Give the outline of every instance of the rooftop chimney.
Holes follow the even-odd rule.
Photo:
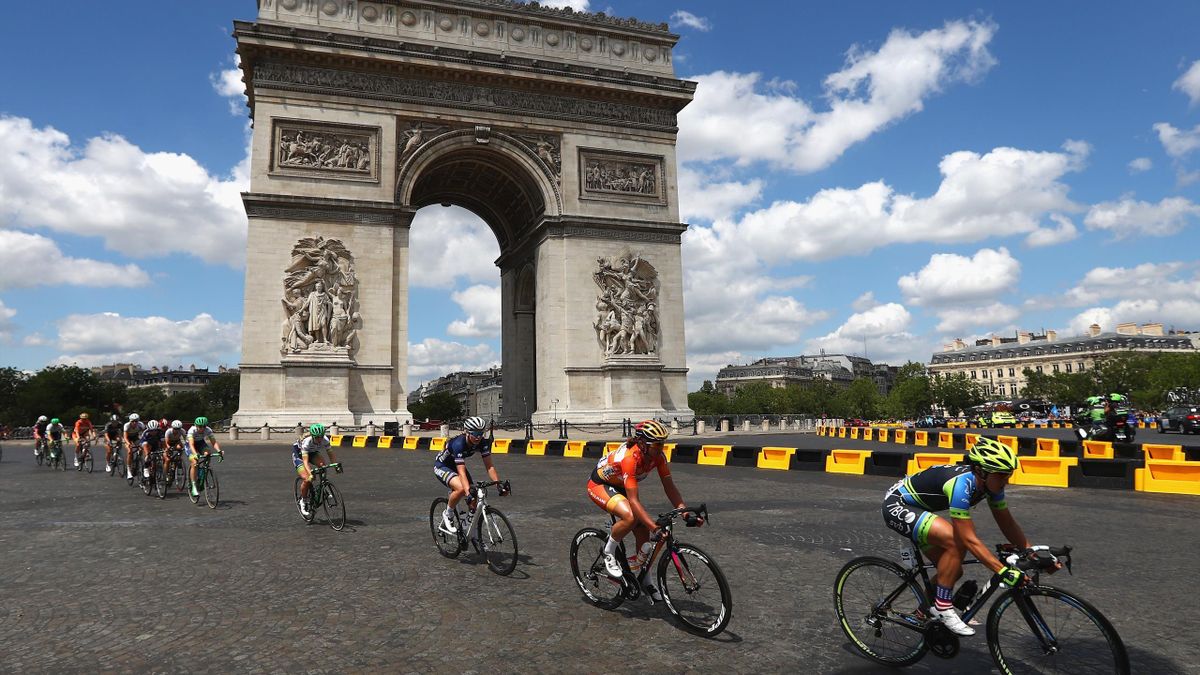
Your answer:
[[[1018,344],[1027,344],[1031,339],[1031,332],[1020,332],[1018,335]]]
[[[997,346],[1001,344],[1001,338],[993,334],[990,338],[990,342],[992,346]]]
[[[1117,324],[1116,331],[1118,335],[1135,335],[1138,333],[1137,324],[1134,322],[1126,322]]]
[[[1045,334],[1048,342],[1052,342],[1056,341],[1057,335],[1055,330],[1047,330]]]
[[[961,338],[956,338],[954,342],[954,348],[957,350],[963,350],[966,346],[964,342]]]
[[[1148,336],[1160,337],[1164,336],[1164,326],[1160,323],[1147,323],[1142,326],[1141,335]]]
[[[1100,335],[1102,331],[1101,325],[1094,323],[1089,326],[1088,331],[1088,336],[1095,337]]]

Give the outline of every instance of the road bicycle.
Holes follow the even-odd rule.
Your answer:
[[[167,457],[167,469],[164,473],[165,484],[164,490],[174,485],[178,491],[182,492],[185,488],[186,481],[184,473],[185,470],[182,458],[182,445],[171,445],[166,449]]]
[[[42,466],[46,459],[46,456],[48,452],[48,444],[46,439],[43,437],[36,440],[34,449],[36,462],[38,466]]]
[[[516,535],[508,519],[503,513],[487,504],[487,487],[498,486],[502,493],[511,492],[511,484],[507,481],[483,481],[472,484],[474,512],[469,509],[463,510],[456,506],[451,516],[458,527],[453,530],[447,529],[443,521],[443,513],[448,507],[448,499],[441,496],[432,502],[430,510],[430,526],[435,546],[442,555],[448,558],[455,558],[470,546],[484,558],[489,569],[499,575],[509,575],[515,570],[518,554],[518,544]]]
[[[153,449],[148,453],[147,458],[143,460],[143,474],[138,476],[143,491],[145,495],[150,496],[153,491],[161,500],[165,495],[165,489],[159,492],[157,488],[162,472],[161,468],[162,452],[160,449]],[[163,477],[163,482],[165,487],[165,477]]]
[[[61,438],[50,441],[49,449],[47,455],[47,465],[51,470],[60,469],[65,472],[67,469],[67,465],[63,455],[63,446]]]
[[[215,472],[210,466],[212,453],[204,452],[197,457],[196,468],[196,486],[197,490],[194,494],[189,490],[189,498],[193,504],[198,504],[200,499],[200,493],[203,493],[207,506],[211,509],[216,509],[219,498],[219,486]],[[218,462],[223,461],[223,452],[217,450]]]
[[[636,574],[630,569],[623,542],[618,545],[617,557],[623,569],[623,576],[619,580],[608,575],[604,561],[604,548],[610,533],[596,528],[585,528],[576,533],[571,544],[570,561],[576,583],[589,602],[604,609],[614,609],[627,600],[635,600],[644,594],[654,603],[653,597],[646,591],[646,579],[657,557],[658,561],[656,572],[657,586],[668,609],[689,633],[711,638],[724,631],[732,615],[732,595],[725,576],[714,559],[696,546],[678,541],[672,532],[675,519],[692,514],[705,521],[709,520],[706,504],[702,504],[697,508],[683,508],[659,515],[656,523],[659,528],[653,551]],[[610,519],[609,529],[616,519]]]
[[[80,443],[80,453],[78,459],[77,471],[81,471],[86,470],[89,474],[93,472],[93,459],[90,450],[92,442],[92,438],[85,438]]]
[[[1053,548],[1044,545],[1017,552],[1009,545],[996,545],[997,554],[1007,565],[1027,571],[1027,583],[1001,591],[987,615],[986,640],[994,663],[1002,673],[1064,672],[1129,674],[1130,668],[1125,646],[1110,622],[1089,603],[1066,591],[1040,584],[1041,572],[1052,574],[1063,566],[1071,573],[1071,547]],[[928,652],[947,660],[959,652],[959,638],[939,621],[929,620],[930,598],[935,597],[929,570],[937,570],[912,546],[915,564],[910,570],[893,561],[871,556],[857,558],[844,565],[836,578],[834,597],[837,615],[847,637],[863,655],[881,664],[894,667],[913,665]],[[1001,587],[999,574],[993,574],[979,594],[972,579],[961,586],[954,599],[965,623],[971,621]],[[977,560],[967,559],[963,564],[978,564]]]
[[[111,449],[106,456],[106,465],[110,468],[109,475],[111,477],[122,476],[125,470],[124,461],[122,457],[124,450],[119,440],[114,442],[110,441],[106,445],[106,450]]]
[[[301,497],[301,489],[304,482],[303,477],[297,476],[294,485],[294,493],[299,513],[306,523],[313,523],[318,506],[323,509],[328,523],[333,530],[340,531],[344,528],[346,520],[345,505],[340,492],[325,474],[330,467],[339,473],[343,471],[340,463],[333,463],[325,466],[311,466],[311,473],[313,477],[307,497]]]
[[[129,452],[130,460],[127,467],[127,481],[130,486],[141,480],[141,471],[143,463],[141,456],[140,449],[136,442],[127,441],[127,445],[130,450]]]

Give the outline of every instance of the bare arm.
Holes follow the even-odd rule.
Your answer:
[[[671,475],[661,477],[664,489],[669,501],[678,509],[686,507],[680,492],[674,483]]]
[[[1030,548],[1031,544],[1025,535],[1022,529],[1015,519],[1011,512],[1007,509],[992,510],[992,514],[997,525],[1008,541],[1014,545],[1024,549]]]
[[[979,561],[994,572],[998,572],[1005,566],[988,548],[978,537],[973,521],[968,518],[951,518],[955,538]]]

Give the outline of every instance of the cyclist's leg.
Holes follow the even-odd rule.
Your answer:
[[[589,498],[601,508],[616,518],[611,530],[611,538],[619,542],[634,528],[635,522],[633,511],[627,500],[623,490],[614,486],[589,480],[587,488]]]
[[[459,501],[470,493],[471,477],[469,471],[465,471],[466,475],[466,479],[465,483],[456,470],[450,477],[447,483],[450,493],[448,496],[448,508],[453,509],[456,507]]]
[[[293,463],[298,475],[302,478],[301,489],[301,498],[307,498],[310,490],[312,479],[311,473],[305,469],[303,460],[299,452],[294,450],[293,453]]]
[[[962,565],[966,550],[962,543],[955,537],[952,523],[948,520],[927,512],[927,525],[922,523],[927,550],[923,548],[930,560],[936,564],[938,571],[936,581],[938,586],[952,588],[963,575]]]

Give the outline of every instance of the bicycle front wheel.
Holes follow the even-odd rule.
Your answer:
[[[897,667],[910,665],[921,659],[928,649],[923,632],[925,620],[920,610],[925,603],[924,594],[914,580],[906,580],[906,572],[897,563],[874,557],[864,557],[852,560],[843,567],[836,577],[835,588],[835,608],[843,631],[857,649],[867,657],[881,664]]]
[[[576,583],[589,602],[604,609],[613,609],[621,605],[624,599],[622,582],[608,575],[604,562],[604,547],[608,537],[607,533],[595,528],[584,528],[574,536],[570,550],[570,562]]]
[[[435,546],[442,555],[448,558],[456,558],[460,551],[459,541],[457,532],[449,532],[444,528],[442,515],[448,506],[448,498],[440,497],[433,501],[430,511],[430,527]],[[461,522],[456,508],[452,516],[456,523]]]
[[[346,521],[345,505],[340,492],[331,482],[325,481],[322,487],[322,505],[328,522],[331,528],[336,531],[340,531],[344,528]]]
[[[515,533],[506,517],[500,511],[489,508],[483,516],[478,535],[489,568],[495,573],[501,575],[509,575],[514,571],[517,563],[518,545]]]
[[[34,449],[36,450],[35,454],[35,458],[38,466],[42,466],[44,461],[44,451],[38,449]]]
[[[660,591],[669,609],[682,623],[685,629],[696,635],[711,637],[721,633],[726,627],[732,614],[732,595],[723,572],[712,558],[695,546],[680,543],[661,555],[657,569],[657,577]]]
[[[219,499],[219,486],[215,472],[210,467],[205,471],[204,496],[207,504],[210,509],[216,509]]]
[[[92,455],[90,449],[85,451],[84,456],[82,462],[87,473],[93,473],[94,469],[94,463]]]
[[[156,469],[153,475],[155,479],[155,486],[156,494],[159,499],[164,499],[167,493],[167,484],[169,473],[156,464]]]
[[[1007,591],[992,605],[987,622],[987,639],[994,662],[1001,672],[1008,674],[1035,673],[1111,673],[1126,675],[1130,672],[1130,663],[1123,642],[1110,622],[1090,604],[1064,591],[1046,585]],[[1029,616],[1025,617],[1017,597],[1018,592],[1028,599]],[[1032,626],[1037,626],[1037,635],[1033,631]]]

